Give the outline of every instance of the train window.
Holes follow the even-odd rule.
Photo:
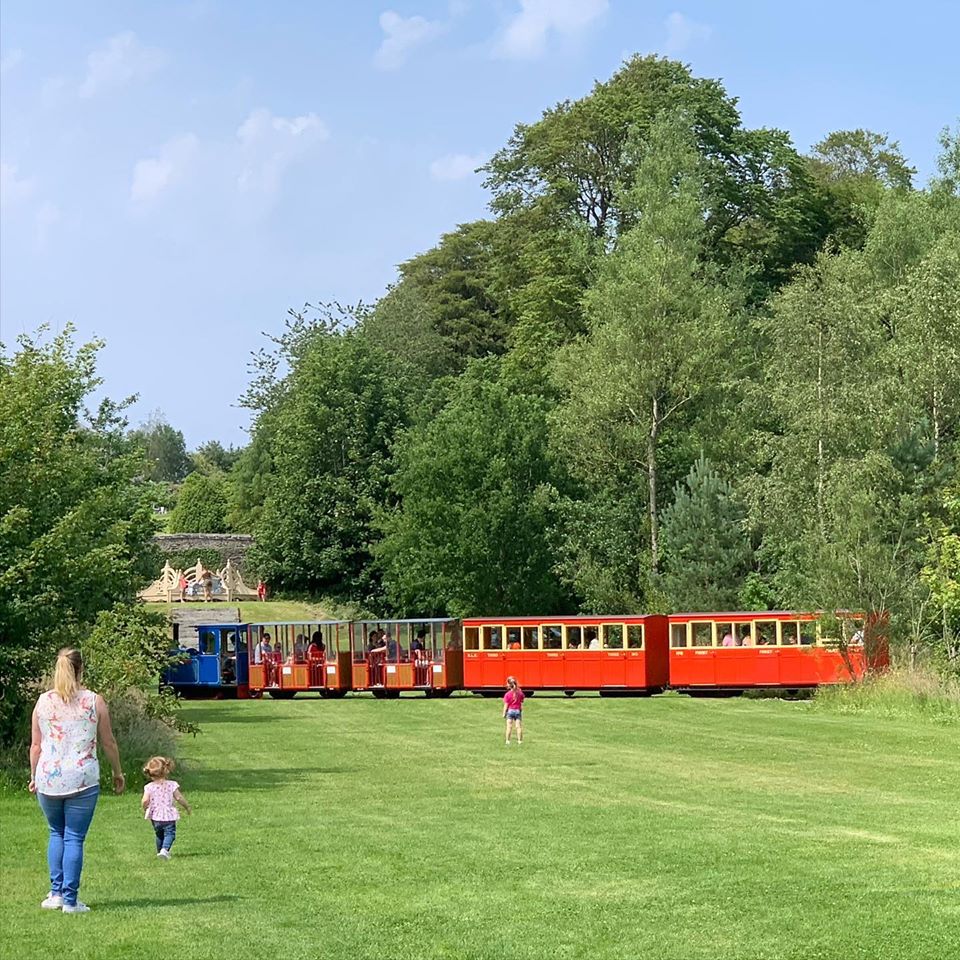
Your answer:
[[[799,623],[790,621],[780,623],[780,644],[786,646],[791,646],[799,644]]]
[[[600,640],[599,640],[597,628],[592,626],[585,628],[583,637],[584,649],[591,650],[596,650],[600,649]]]
[[[694,622],[692,625],[692,646],[699,647],[709,647],[713,646],[713,624],[709,622]]]
[[[217,640],[215,631],[210,630],[201,630],[198,634],[199,653],[207,655],[212,655],[217,652],[216,647]]]
[[[603,645],[603,649],[623,649],[624,645],[624,628],[622,624],[604,624],[601,626]]]
[[[864,637],[863,622],[859,620],[845,619],[842,622],[842,631],[845,644],[851,644],[862,645],[864,641]]]
[[[757,621],[755,624],[755,641],[758,646],[777,644],[777,621]]]
[[[643,649],[644,629],[643,624],[630,624],[627,628],[627,646],[631,649]]]
[[[583,649],[583,643],[582,628],[578,626],[568,626],[566,629],[566,646],[568,650],[578,650]]]
[[[229,631],[223,636],[224,644],[224,652],[231,654],[236,653],[237,645],[237,635],[236,631]]]
[[[482,626],[482,637],[483,649],[488,650],[499,650],[503,648],[502,627],[498,625],[496,626]]]
[[[479,627],[466,626],[464,629],[464,649],[469,650],[479,650],[480,646]]]
[[[562,629],[560,625],[543,625],[541,628],[543,636],[543,649],[561,649],[562,645]]]
[[[506,630],[506,648],[509,650],[517,650],[521,649],[521,631],[519,627],[508,627]]]
[[[736,625],[731,622],[719,622],[716,626],[716,636],[718,645],[722,647],[732,647],[740,645],[740,635],[736,630]]]
[[[683,648],[688,647],[687,624],[677,623],[671,625],[671,648]]]
[[[800,644],[806,646],[816,645],[816,624],[812,621],[798,623],[799,631]]]
[[[539,628],[536,626],[526,626],[522,628],[522,645],[524,650],[535,650],[539,649]]]

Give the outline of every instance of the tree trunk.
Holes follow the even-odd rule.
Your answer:
[[[651,551],[651,569],[654,574],[658,573],[659,555],[659,541],[657,499],[657,444],[659,425],[660,421],[658,400],[655,396],[652,401],[652,413],[647,442],[647,463],[649,494],[649,508]]]
[[[817,501],[818,523],[822,540],[826,540],[826,527],[824,506],[825,464],[824,446],[823,381],[823,333],[821,320],[821,326],[818,332],[818,361],[817,384],[818,420],[817,431],[818,435],[817,448],[818,468],[817,489]]]

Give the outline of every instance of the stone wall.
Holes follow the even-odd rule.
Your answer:
[[[225,564],[228,559],[242,569],[245,556],[254,543],[254,539],[251,535],[228,534],[178,533],[174,534],[159,534],[153,537],[153,542],[165,556],[201,550],[216,550]]]

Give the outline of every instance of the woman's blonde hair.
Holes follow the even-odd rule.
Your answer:
[[[175,769],[175,764],[172,759],[160,756],[154,756],[143,766],[143,773],[152,779],[160,779],[165,777]]]
[[[55,691],[65,703],[73,699],[81,689],[80,683],[83,670],[83,660],[79,650],[72,648],[63,648],[58,653],[54,674],[53,687]]]

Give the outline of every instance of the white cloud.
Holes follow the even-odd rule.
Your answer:
[[[431,163],[429,168],[431,177],[439,181],[456,181],[471,176],[478,167],[484,162],[484,158],[478,155],[474,156],[458,153],[446,155],[435,160]]]
[[[9,207],[27,201],[33,195],[36,184],[35,179],[31,177],[19,177],[17,165],[4,162],[0,162],[0,206]]]
[[[608,0],[520,0],[521,9],[512,19],[497,43],[494,51],[497,56],[507,59],[536,59],[544,54],[549,34],[553,33],[565,38],[574,38],[608,10]]]
[[[87,72],[77,91],[82,99],[89,99],[109,89],[123,86],[131,81],[149,76],[161,67],[165,59],[163,53],[156,49],[142,46],[133,31],[127,31],[109,38],[102,47],[91,53],[87,59]]]
[[[712,33],[712,29],[709,25],[695,21],[678,12],[673,12],[666,18],[667,38],[664,45],[665,52],[678,53],[686,49],[694,43],[707,40]]]
[[[170,140],[161,147],[157,157],[146,158],[137,162],[134,167],[130,193],[130,200],[134,205],[143,206],[152,202],[166,189],[183,178],[187,172],[199,148],[198,138],[192,134],[184,134]]]
[[[241,153],[242,168],[236,182],[241,192],[258,192],[270,197],[278,192],[282,176],[287,167],[307,154],[313,145],[329,138],[329,131],[320,119],[312,113],[291,118],[275,116],[268,110],[261,108],[252,112],[237,130]]]
[[[380,14],[379,23],[385,35],[373,59],[377,67],[383,70],[395,69],[403,65],[411,51],[443,33],[447,28],[445,24],[439,21],[429,21],[418,15],[405,18],[390,9]]]
[[[23,59],[23,50],[16,48],[10,50],[0,58],[0,75],[6,74],[15,68]]]

